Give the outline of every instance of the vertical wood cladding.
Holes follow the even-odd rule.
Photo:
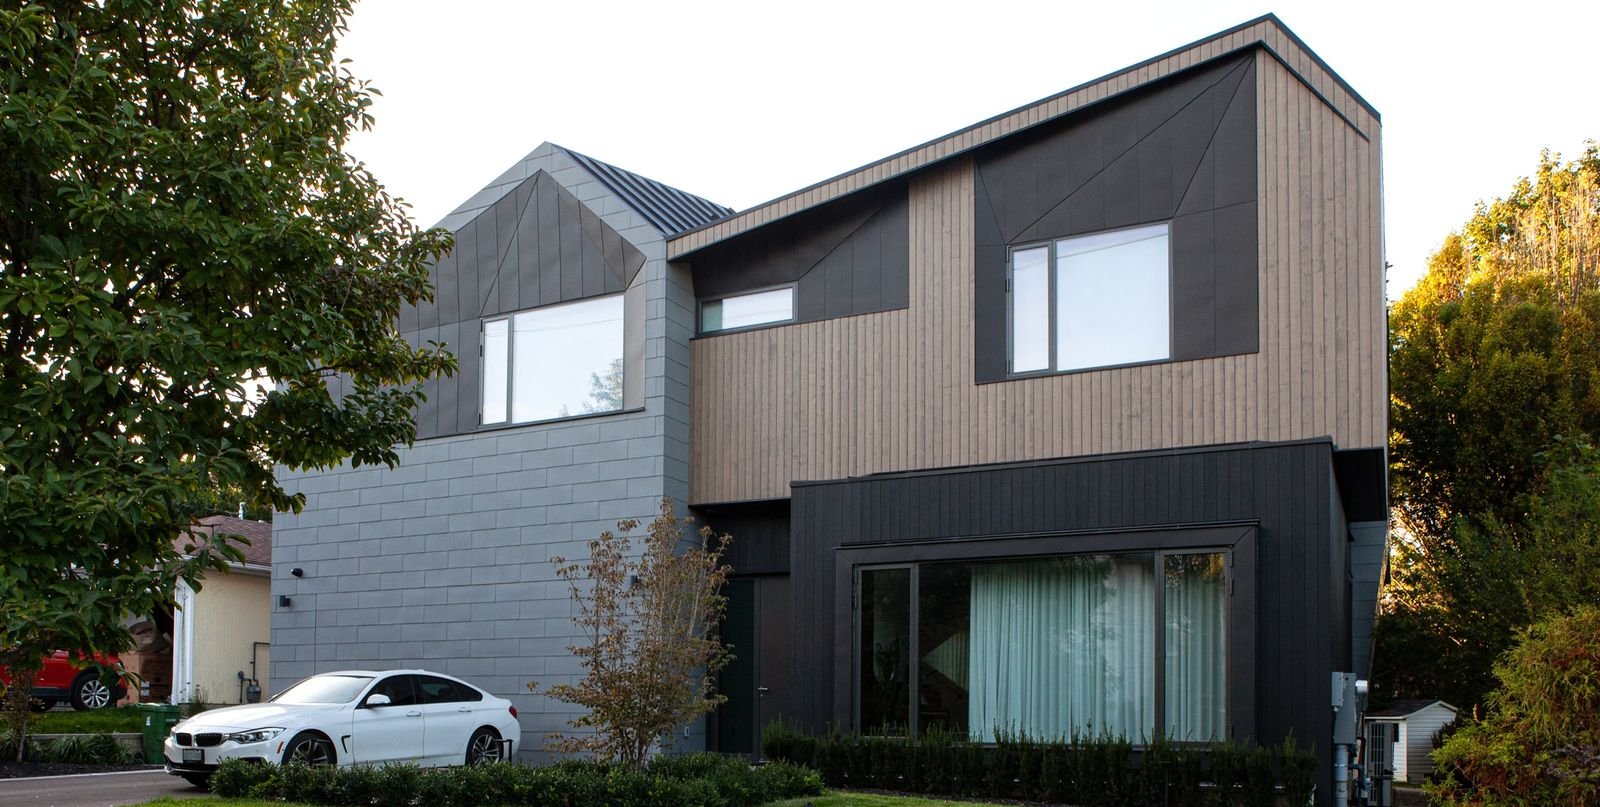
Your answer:
[[[1236,704],[1234,736],[1273,744],[1292,731],[1299,742],[1318,744],[1325,761],[1331,721],[1327,707],[1327,674],[1346,665],[1349,639],[1343,578],[1346,540],[1333,477],[1332,445],[1323,440],[1271,445],[1237,446],[877,476],[795,486],[792,502],[792,585],[797,625],[833,627],[795,631],[794,718],[819,726],[836,718],[850,690],[839,690],[832,672],[851,646],[850,592],[836,590],[837,549],[853,545],[910,543],[941,539],[982,539],[1243,522],[1255,522],[1255,668],[1229,672],[1253,683],[1253,703]],[[902,560],[918,559],[918,550],[908,547]]]
[[[1136,93],[991,146],[975,156],[975,377],[979,382],[1003,380],[1007,374],[1007,247],[1156,222],[1171,221],[1172,358],[1182,360],[1255,352],[1257,348],[1256,84],[1253,55],[1242,54],[1141,89]]]
[[[402,310],[398,324],[402,334],[419,346],[434,340],[443,344],[459,359],[456,377],[429,380],[422,388],[428,399],[417,409],[418,439],[470,432],[478,428],[481,391],[480,334],[483,319],[540,306],[622,292],[630,286],[645,262],[644,255],[547,173],[539,170],[456,232],[455,248],[429,268],[436,298]],[[636,320],[643,324],[642,304]],[[633,341],[642,350],[642,337]]]
[[[1230,54],[1259,49],[1287,65],[1303,86],[1343,121],[1366,136],[1377,128],[1377,113],[1271,14],[1234,28],[946,136],[729,217],[676,238],[669,244],[668,259],[675,259],[722,240],[885,181],[896,180],[986,144],[1191,67]]]
[[[895,183],[777,223],[754,238],[737,239],[713,246],[694,256],[691,263],[696,293],[702,300],[789,283],[795,284],[795,321],[802,322],[903,308],[908,304],[909,244],[906,185]]]
[[[1307,55],[1297,75],[1264,50],[1255,56],[1257,330],[1260,349],[1253,353],[983,384],[975,384],[975,174],[971,160],[956,158],[918,174],[909,185],[909,306],[904,309],[719,336],[692,342],[692,501],[702,503],[784,498],[792,480],[831,479],[880,472],[1259,440],[1279,441],[1329,435],[1341,449],[1383,447],[1387,438],[1378,123],[1345,95],[1343,109],[1324,102],[1342,91],[1330,77],[1314,93],[1301,76],[1321,76]]]

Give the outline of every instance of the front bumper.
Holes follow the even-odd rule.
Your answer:
[[[179,746],[170,734],[163,743],[163,753],[166,772],[176,775],[212,773],[224,760],[235,759],[257,762],[274,762],[281,758],[281,745],[288,738],[281,736],[263,742],[247,744],[225,741],[219,745],[207,747]]]

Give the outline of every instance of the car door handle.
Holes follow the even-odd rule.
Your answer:
[[[462,707],[457,709],[459,713],[469,713],[473,712],[473,709],[469,707]]]
[[[406,713],[406,717],[419,717],[423,714],[419,711],[410,711]]]

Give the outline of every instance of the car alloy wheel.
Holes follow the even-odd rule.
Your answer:
[[[469,742],[466,757],[466,764],[473,765],[502,760],[502,743],[499,737],[493,730],[486,728],[481,728],[474,732]]]
[[[74,687],[72,705],[79,710],[96,710],[108,707],[113,701],[112,689],[96,675],[91,674],[80,677]]]
[[[298,763],[310,766],[329,765],[336,763],[333,748],[328,740],[310,732],[304,732],[295,736],[289,744],[284,756],[284,763]]]

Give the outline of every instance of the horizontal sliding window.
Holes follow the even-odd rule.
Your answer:
[[[1169,224],[1161,224],[1081,236],[1011,250],[1010,280],[1010,372],[1064,371],[1163,360],[1171,357]]]
[[[794,320],[794,287],[785,287],[706,301],[701,304],[701,332],[705,333],[751,327]]]
[[[1226,737],[1226,554],[1213,552],[1192,554],[1154,553],[1067,556],[983,562],[927,563],[891,569],[864,569],[860,574],[858,637],[860,728],[893,734],[895,725],[952,731],[984,743],[1018,732],[1043,740],[1106,733],[1139,742],[1161,735],[1176,741],[1204,742]]]
[[[521,423],[622,410],[623,406],[624,350],[624,296],[616,295],[535,309],[484,323],[482,423]]]

